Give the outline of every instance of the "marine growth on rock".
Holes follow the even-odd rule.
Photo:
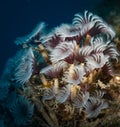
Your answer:
[[[11,116],[14,121],[13,125],[25,125],[32,118],[30,125],[47,127],[77,127],[81,126],[81,121],[97,119],[100,116],[105,114],[105,110],[109,109],[109,101],[107,97],[108,92],[106,84],[104,88],[100,86],[100,82],[108,82],[107,77],[114,77],[114,72],[112,68],[112,61],[118,61],[119,52],[117,50],[116,46],[113,41],[115,34],[113,28],[108,25],[103,19],[96,15],[90,12],[86,11],[82,14],[80,13],[75,14],[73,20],[71,24],[62,24],[56,27],[49,32],[45,32],[48,31],[44,22],[39,23],[35,29],[29,34],[23,37],[18,37],[15,41],[15,45],[21,45],[21,49],[14,57],[9,60],[7,64],[0,83],[0,95],[1,106],[6,107],[7,111]],[[13,93],[17,96],[12,101]],[[8,125],[10,120],[7,120]],[[22,108],[24,108],[24,112],[23,113]],[[10,100],[13,102],[10,104]],[[33,108],[35,109],[33,113]]]

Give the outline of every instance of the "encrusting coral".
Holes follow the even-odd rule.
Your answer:
[[[112,102],[112,94],[115,82],[115,74],[112,68],[112,61],[119,61],[119,53],[113,41],[115,34],[114,30],[100,17],[91,13],[92,12],[85,11],[83,15],[79,13],[75,15],[72,24],[62,24],[54,29],[49,33],[46,34],[44,30],[46,26],[43,22],[39,24],[28,36],[22,37],[16,39],[15,43],[22,46],[22,48],[13,59],[9,60],[9,61],[5,70],[1,79],[1,82],[6,81],[10,83],[8,86],[10,90],[6,93],[5,91],[5,96],[1,96],[0,101],[6,98],[8,106],[6,108],[13,118],[15,125],[25,125],[31,118],[33,113],[33,118],[29,126],[33,126],[37,127],[41,126],[46,127],[89,127],[94,126],[101,127],[108,124],[110,120],[109,116],[111,112]],[[9,104],[9,98],[12,98],[7,95],[12,93],[17,94],[11,104]],[[26,110],[23,114],[22,110],[23,106]],[[5,89],[1,84],[0,90]],[[99,118],[104,122],[100,124]],[[33,112],[33,107],[35,108],[34,113]],[[116,120],[118,124],[120,122]],[[118,105],[117,101],[115,104]],[[12,72],[10,76],[10,71]]]

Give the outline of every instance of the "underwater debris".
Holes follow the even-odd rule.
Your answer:
[[[110,113],[107,111],[112,111],[111,108],[112,98],[119,94],[118,89],[116,93],[113,92],[116,86],[112,84],[113,82],[119,84],[116,78],[112,68],[112,61],[119,61],[119,53],[113,41],[115,34],[114,30],[100,17],[90,12],[85,11],[83,15],[79,13],[75,15],[72,24],[62,24],[54,29],[50,32],[46,34],[44,33],[45,23],[40,23],[32,33],[25,37],[21,38],[17,38],[15,43],[18,45],[23,45],[22,49],[16,54],[16,56],[9,60],[4,73],[1,80],[6,81],[11,84],[5,85],[9,90],[3,93],[1,91],[0,95],[5,93],[1,100],[7,97],[6,107],[8,111],[14,119],[15,125],[26,125],[30,121],[33,114],[33,118],[31,122],[31,127],[38,120],[40,120],[39,125],[35,126],[54,127],[74,127],[87,126],[89,123],[89,127],[99,125],[100,120],[107,119]],[[12,91],[16,95],[10,103],[11,98],[8,94],[12,96]],[[27,87],[29,87],[28,91],[33,91],[28,95],[26,92]],[[44,58],[44,67],[40,68],[42,63]],[[112,77],[113,81],[111,84],[110,85],[109,81]],[[40,73],[34,73],[34,70],[38,72]],[[24,47],[25,43],[28,46]],[[33,67],[37,65],[37,68]],[[106,81],[102,81],[103,78]],[[1,86],[0,88],[5,88]]]

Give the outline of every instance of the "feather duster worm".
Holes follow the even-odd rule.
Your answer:
[[[83,16],[80,14],[75,14],[75,16],[73,20],[73,24],[81,29],[80,36],[85,36],[83,35],[89,34],[91,36],[96,36],[98,34],[105,34],[108,40],[109,39],[113,39],[115,35],[115,34],[114,30],[103,21],[102,18],[98,17],[98,16],[91,13],[92,12],[85,11]]]
[[[85,104],[86,106],[86,104],[88,100],[90,95],[89,96],[89,92],[85,92],[85,94],[82,92],[81,92],[74,98],[73,102],[73,106],[77,108],[81,108],[82,109]]]
[[[81,87],[84,87],[84,80],[89,80],[89,78],[93,77],[93,72],[97,73],[101,70],[103,74],[105,70],[108,75],[112,75],[112,69],[109,63],[111,59],[118,59],[119,54],[111,40],[115,37],[115,33],[112,28],[103,21],[103,19],[85,10],[84,15],[76,14],[73,20],[73,24],[63,24],[57,27],[50,33],[48,35],[43,37],[43,43],[45,47],[49,54],[50,64],[52,64],[40,70],[40,74],[46,75],[49,81],[49,85],[45,89],[42,96],[44,101],[53,100],[58,103],[63,103],[63,104],[72,102],[72,106],[76,108],[80,108],[85,113],[87,118],[97,117],[103,108],[104,109],[108,107],[108,103],[104,101],[102,92],[96,91],[96,94],[94,96],[90,96],[90,92],[89,88],[83,92]],[[56,78],[59,83],[55,84],[54,81]],[[89,81],[85,81],[86,84],[87,82],[89,86]]]
[[[61,60],[63,60],[71,55],[77,47],[77,46],[76,42],[72,41],[74,42],[68,42],[70,43],[67,42],[61,43],[58,45],[56,47],[51,53],[50,55],[51,59],[51,60],[53,63],[57,62]]]
[[[17,56],[17,57],[21,57],[21,59],[19,58],[20,62],[16,66],[14,74],[14,81],[15,79],[17,83],[23,84],[30,79],[31,75],[32,75],[33,71],[34,57],[33,52],[31,48],[27,49],[24,49],[22,54],[20,55],[22,56]]]
[[[54,98],[57,102],[62,103],[64,103],[68,98],[70,94],[70,84],[65,85],[67,86],[61,88],[60,90],[59,88],[59,92],[58,90],[56,94],[56,91],[55,87],[51,88],[46,88],[44,92],[43,96],[42,100],[43,98],[43,101],[48,100],[50,100]]]
[[[97,90],[100,89],[96,86],[96,81],[99,80],[99,76],[106,74],[109,76],[113,76],[111,60],[114,59],[118,61],[119,54],[116,47],[113,43],[113,38],[115,37],[115,33],[113,29],[107,24],[99,16],[95,15],[91,12],[85,11],[83,15],[79,13],[74,16],[72,24],[62,24],[49,32],[45,34],[44,32],[45,24],[41,23],[28,35],[21,38],[17,38],[15,43],[18,45],[22,45],[24,47],[13,58],[9,60],[7,66],[1,80],[7,80],[5,87],[0,86],[0,101],[3,101],[6,97],[13,89],[9,91],[8,89],[11,84],[18,88],[28,83],[28,84],[32,90],[31,94],[33,94],[34,102],[38,111],[43,115],[43,119],[51,126],[55,125],[58,127],[58,125],[62,126],[62,120],[67,122],[76,119],[76,116],[81,118],[85,117],[90,119],[93,118],[98,117],[102,110],[107,108],[108,104],[104,98],[104,92]],[[15,97],[11,96],[14,100],[7,98],[7,108],[8,108],[14,120],[15,124],[19,126],[24,125],[28,123],[32,116],[34,107],[25,96],[18,95],[19,91],[21,94],[25,92],[25,88],[21,93],[21,89],[15,89],[16,93]],[[41,56],[46,60],[45,67],[36,70],[40,72],[33,76],[34,70],[34,64],[41,66],[40,61]],[[60,123],[57,119],[57,116],[61,120]],[[97,91],[92,95],[90,94],[94,91]],[[65,108],[69,106],[69,111]],[[25,49],[24,45],[28,45]],[[81,117],[83,113],[85,115]],[[5,92],[1,91],[5,90]]]
[[[21,125],[27,125],[30,121],[31,118],[33,114],[34,105],[30,103],[30,101],[24,96],[19,96],[13,101],[14,102],[9,105],[9,109],[14,119],[15,124],[20,126]]]
[[[50,88],[46,88],[44,91],[43,95],[42,96],[43,101],[50,100],[54,98],[55,96],[54,89]]]
[[[32,49],[33,48],[25,48],[27,49],[22,49],[19,51],[17,53],[13,58],[9,59],[9,61],[8,62],[5,70],[2,77],[2,80],[8,80],[6,81],[13,83],[11,84],[15,84],[15,87],[18,88],[22,86],[23,86],[23,84],[29,80],[33,73],[34,69],[34,61],[35,63],[34,55]]]
[[[62,88],[56,96],[56,100],[60,103],[61,103],[65,102],[68,98],[70,94],[70,84],[67,84],[66,86]]]
[[[63,70],[63,69],[67,68],[67,63],[64,61],[59,61],[61,62],[54,64],[56,65],[50,65],[42,69],[41,69],[40,73],[43,74],[44,74],[52,78],[54,78],[58,77]]]
[[[72,109],[80,109],[85,114],[86,118],[90,119],[96,117],[100,114],[101,110],[107,108],[108,104],[103,98],[104,93],[96,90],[95,94],[91,97],[91,90],[90,88],[93,82],[92,78],[94,78],[97,73],[101,73],[109,75],[113,75],[112,68],[110,64],[110,60],[113,59],[119,60],[118,59],[119,54],[115,46],[111,40],[114,38],[115,34],[114,30],[108,25],[103,21],[103,19],[85,10],[84,15],[76,14],[73,20],[73,24],[63,24],[57,27],[51,32],[47,35],[43,37],[43,43],[49,55],[50,62],[48,66],[40,70],[40,74],[45,75],[46,79],[46,82],[49,81],[47,87],[46,85],[42,97],[44,104],[51,100],[58,104],[58,108],[61,103],[66,106],[68,103],[71,110]],[[85,83],[87,84],[88,88],[83,90]],[[56,85],[55,80],[59,81]]]
[[[67,72],[65,72],[65,74],[66,82],[77,85],[81,83],[85,74],[85,71],[83,66],[82,65],[80,66],[71,66]]]
[[[103,93],[100,91],[96,91],[96,95],[89,98],[85,105],[82,107],[84,107],[84,111],[86,115],[87,118],[91,118],[96,117],[98,116],[102,109],[106,109],[108,107],[108,103],[103,100],[102,98],[104,94],[105,93]]]
[[[15,44],[18,45],[30,44],[34,44],[39,43],[41,42],[41,38],[43,34],[43,30],[44,30],[46,26],[44,22],[40,22],[42,23],[39,23],[33,31],[29,34],[23,37],[20,37],[16,38]]]

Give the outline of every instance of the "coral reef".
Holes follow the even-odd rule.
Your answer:
[[[0,83],[0,106],[2,110],[0,111],[4,115],[0,115],[0,119],[2,126],[9,127],[17,126],[42,127],[109,127],[113,126],[118,127],[120,126],[120,104],[119,106],[120,98],[120,75],[115,70],[115,66],[118,61],[119,64],[119,52],[114,42],[115,34],[113,28],[106,23],[103,19],[96,15],[90,12],[85,11],[83,15],[79,13],[75,14],[75,15],[71,24],[63,24],[53,29],[48,33],[45,32],[46,27],[45,23],[39,23],[35,29],[29,34],[23,37],[16,38],[15,45],[20,45],[22,49],[12,58],[8,61]]]

